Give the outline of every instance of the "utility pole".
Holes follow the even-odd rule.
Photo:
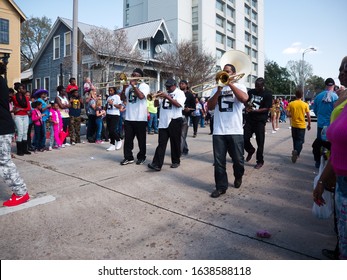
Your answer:
[[[78,64],[77,60],[78,54],[78,29],[78,0],[74,0],[73,3],[73,36],[72,41],[73,45],[72,54],[72,77],[75,77],[77,80]]]

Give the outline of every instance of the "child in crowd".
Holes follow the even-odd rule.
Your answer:
[[[97,128],[96,135],[96,139],[95,143],[100,144],[104,143],[103,142],[101,139],[101,134],[103,126],[103,119],[106,115],[106,111],[103,109],[101,96],[99,94],[97,97],[96,106],[96,110],[95,108],[96,114],[96,124]]]
[[[43,114],[41,113],[42,107],[42,103],[38,101],[34,101],[32,104],[32,108],[33,108],[31,116],[33,124],[34,124],[34,146],[36,151],[44,152],[44,147],[42,144],[44,130],[43,132],[43,124],[42,120]]]
[[[81,143],[80,137],[81,121],[82,121],[81,114],[81,109],[83,105],[83,102],[81,97],[76,89],[73,89],[70,91],[71,95],[70,99],[71,107],[69,108],[70,122],[69,131],[71,144],[74,145],[77,143]]]
[[[66,92],[68,96],[69,99],[71,96],[72,90],[77,90],[78,92],[78,87],[76,83],[76,79],[73,77],[69,79],[69,86],[68,84],[66,88]]]
[[[59,104],[56,102],[54,102],[52,107],[50,110],[50,115],[51,131],[51,135],[49,151],[50,150],[52,149],[53,142],[55,142],[55,144],[54,148],[59,148],[63,145],[62,144],[60,140],[59,134],[63,129],[63,123],[61,115],[59,108]],[[53,141],[53,136],[54,138],[55,141]]]

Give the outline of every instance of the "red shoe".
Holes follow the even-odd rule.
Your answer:
[[[10,206],[15,206],[19,205],[28,201],[29,199],[30,198],[28,193],[26,193],[26,194],[22,196],[18,196],[14,194],[12,194],[11,198],[3,203],[3,206],[12,207]]]

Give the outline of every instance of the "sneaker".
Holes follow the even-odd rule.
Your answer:
[[[10,206],[15,206],[19,205],[28,201],[29,199],[30,198],[28,193],[27,193],[22,196],[18,196],[14,194],[12,194],[11,198],[3,203],[3,206],[12,207]]]
[[[60,147],[65,148],[65,145],[67,144],[62,144],[62,146]]]
[[[70,144],[74,145],[77,143],[73,142]]]
[[[119,164],[124,165],[130,164],[134,163],[134,160],[129,160],[125,159]]]
[[[276,132],[276,130],[272,130],[272,134],[275,134]]]
[[[136,165],[140,165],[144,164],[146,160],[144,159],[139,159],[136,161]]]
[[[292,151],[292,155],[291,159],[294,164],[297,160],[298,156],[298,152],[295,150]]]
[[[52,151],[52,147],[50,145],[48,148],[48,151]]]
[[[116,141],[116,148],[114,149],[118,150],[121,149],[122,145],[122,140],[118,141]]]
[[[102,144],[105,143],[101,140],[96,140],[95,143],[98,144]]]
[[[85,141],[80,142],[83,144],[85,144]]]
[[[105,149],[108,151],[114,151],[116,149],[115,146],[116,145],[111,144],[109,148]]]
[[[65,143],[66,148],[67,147],[71,146],[71,144],[67,143]]]
[[[260,169],[263,165],[263,163],[257,163],[254,168],[256,169]]]
[[[278,129],[280,128],[275,128],[276,131],[280,130]]]
[[[226,190],[219,190],[218,189],[214,190],[211,194],[211,197],[214,198],[216,198],[220,196],[221,195],[226,193]]]

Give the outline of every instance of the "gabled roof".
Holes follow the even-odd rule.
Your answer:
[[[13,0],[8,0],[8,1],[14,8],[18,13],[20,16],[21,23],[25,21],[26,20],[26,16],[25,15],[18,6]]]
[[[161,19],[146,22],[132,26],[121,28],[116,30],[116,32],[124,30],[127,34],[129,45],[134,49],[137,45],[139,40],[147,39],[155,37],[159,30],[163,32],[166,40],[165,43],[172,43],[172,40],[168,32],[168,30],[164,20]],[[58,17],[45,41],[40,50],[37,54],[34,59],[31,67],[34,68],[43,51],[47,46],[50,41],[53,37],[61,22],[63,24],[71,31],[73,30],[73,21],[65,18]],[[80,32],[84,35],[84,39],[90,46],[90,41],[88,37],[88,33],[94,28],[98,28],[97,26],[86,24],[87,23],[78,22],[78,28]]]

